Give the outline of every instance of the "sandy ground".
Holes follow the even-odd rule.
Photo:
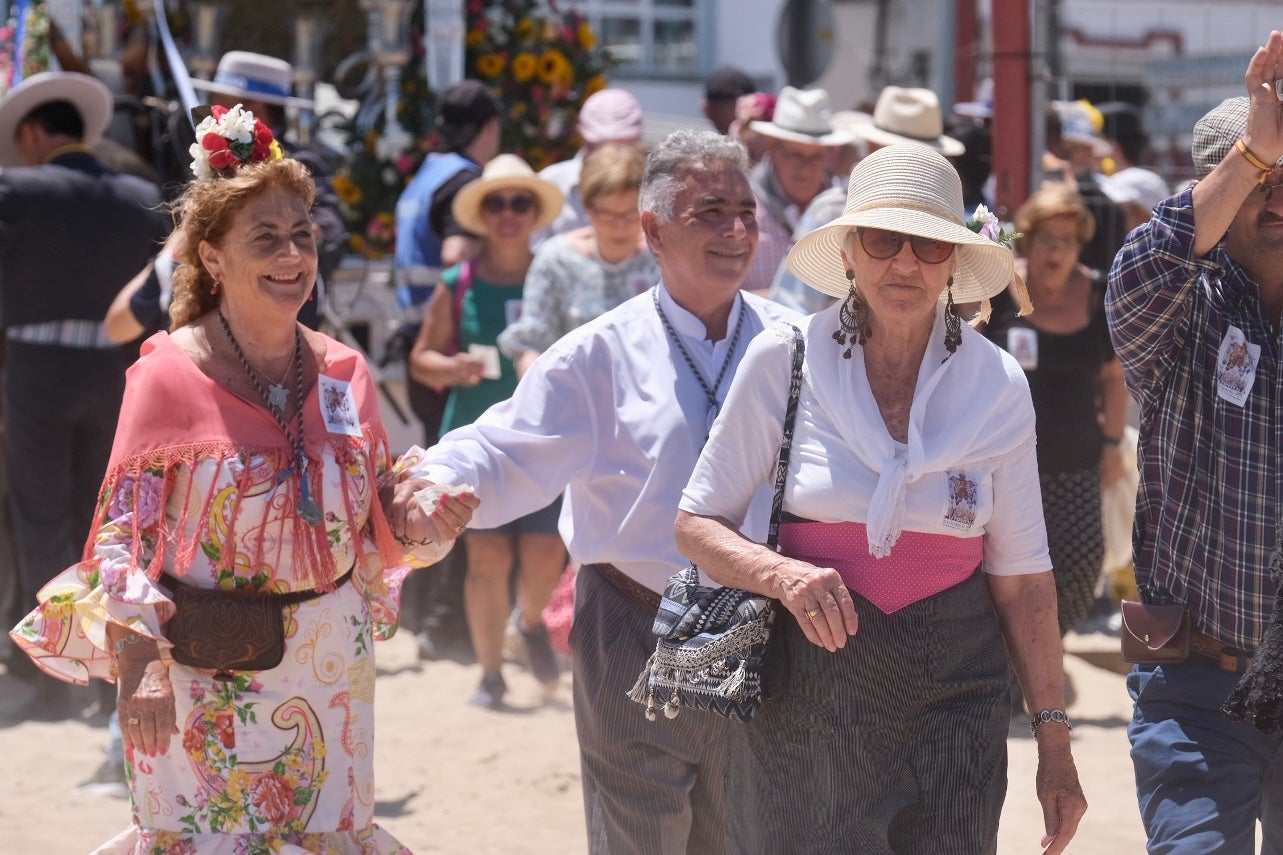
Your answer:
[[[549,700],[517,666],[509,666],[511,712],[483,711],[465,703],[477,679],[474,669],[449,662],[419,663],[408,632],[379,647],[376,764],[379,822],[416,853],[572,853],[585,851],[577,750],[568,685]],[[86,853],[127,825],[129,814],[127,800],[77,791],[74,785],[91,775],[101,760],[107,729],[78,722],[50,723],[28,722],[0,729],[0,754],[9,773],[0,778],[0,853]],[[1134,798],[1125,727],[1131,711],[1121,676],[1070,654],[1065,666],[1077,696],[1070,710],[1076,722],[1074,749],[1090,808],[1070,852],[1115,855],[1144,852],[1144,840]],[[998,849],[1000,855],[1037,853],[1043,825],[1033,786],[1036,756],[1026,728],[1013,725],[1010,748],[1009,793],[1003,816]],[[1091,649],[1117,642],[1070,638],[1070,648],[1090,657]],[[0,674],[0,696],[13,684]]]

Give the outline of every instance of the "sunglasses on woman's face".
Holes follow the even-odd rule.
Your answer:
[[[951,257],[955,244],[945,241],[874,228],[858,228],[857,232],[864,251],[874,259],[883,260],[890,259],[898,255],[905,242],[909,243],[915,256],[922,262],[933,264],[940,264]]]
[[[495,215],[501,214],[505,209],[510,209],[514,214],[521,215],[531,212],[535,206],[535,200],[532,196],[525,194],[508,197],[492,194],[483,198],[481,205],[483,212]]]

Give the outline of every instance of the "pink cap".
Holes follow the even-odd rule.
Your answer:
[[[585,101],[578,118],[578,131],[586,143],[595,144],[613,141],[635,141],[641,138],[643,131],[643,113],[641,105],[633,95],[623,89],[608,88],[595,93]]]

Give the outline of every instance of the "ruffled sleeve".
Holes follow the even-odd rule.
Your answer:
[[[92,556],[65,570],[44,586],[37,595],[38,605],[9,635],[45,672],[65,681],[86,684],[89,678],[115,680],[114,661],[107,636],[107,626],[113,623],[158,642],[163,656],[170,649],[161,629],[175,611],[167,594],[145,573],[131,572],[141,558],[144,565],[154,552],[164,510],[163,479],[157,472],[146,472],[137,477],[121,478],[100,503],[101,520],[92,543]]]

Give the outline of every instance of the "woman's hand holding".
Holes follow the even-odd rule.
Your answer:
[[[849,636],[855,635],[858,629],[858,617],[850,593],[838,572],[831,568],[819,568],[802,561],[783,559],[774,571],[773,594],[795,617],[809,641],[832,652],[844,647]]]
[[[475,386],[482,382],[485,364],[482,360],[466,353],[457,353],[452,358],[451,386]]]
[[[1080,821],[1087,809],[1087,803],[1082,790],[1067,739],[1064,744],[1044,750],[1040,743],[1036,785],[1037,795],[1042,807],[1046,833],[1040,844],[1047,855],[1058,855],[1064,851],[1075,834]]]
[[[386,515],[394,535],[405,545],[425,545],[429,543],[446,543],[457,538],[467,526],[475,508],[479,506],[479,499],[472,493],[441,496],[431,514],[426,513],[415,496],[418,491],[434,485],[425,479],[410,479],[387,485],[381,492]]]
[[[160,658],[155,643],[149,640],[127,635],[117,644],[117,664],[119,692],[117,712],[123,738],[127,746],[131,746],[149,756],[166,753],[172,736],[177,733],[175,703],[167,665]]]

